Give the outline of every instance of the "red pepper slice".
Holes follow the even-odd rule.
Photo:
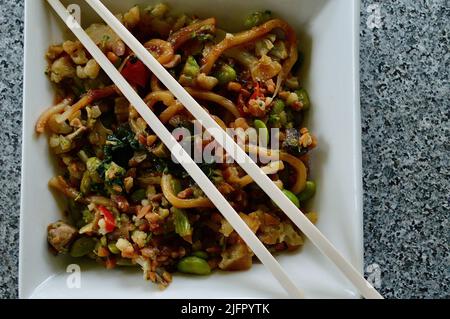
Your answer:
[[[250,100],[255,100],[259,98],[264,98],[264,94],[262,92],[261,94],[259,82],[255,82],[254,89],[254,91],[251,97],[250,96]]]
[[[114,216],[113,215],[108,209],[103,206],[98,206],[98,208],[100,212],[103,216],[105,221],[105,229],[106,233],[110,233],[111,232],[115,229],[116,225]]]
[[[146,87],[149,82],[150,76],[150,72],[147,68],[142,61],[132,56],[126,63],[121,72],[125,79],[133,86]]]

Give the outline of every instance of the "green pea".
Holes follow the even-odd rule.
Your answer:
[[[206,252],[202,251],[196,251],[192,253],[192,257],[193,256],[206,260],[208,259],[208,254]]]
[[[191,257],[186,257],[181,260],[180,261],[177,266],[178,271],[182,272],[183,273],[199,275],[207,275],[211,273],[211,269],[207,261],[201,258],[193,256],[189,256]]]
[[[134,191],[131,196],[131,200],[135,203],[139,203],[140,202],[147,197],[145,189],[139,189],[135,191]]]
[[[315,195],[316,189],[316,185],[314,181],[307,181],[305,187],[305,189],[298,195],[298,199],[301,201],[306,201],[310,199]]]
[[[200,73],[200,67],[194,58],[195,57],[189,56],[183,69],[182,73],[185,75],[189,77],[194,78]]]
[[[236,71],[229,65],[225,64],[223,65],[222,65],[218,71],[215,75],[215,76],[218,80],[221,85],[225,84],[232,81],[236,80],[237,76]]]
[[[286,189],[282,190],[282,191],[289,199],[290,200],[293,202],[296,207],[300,207],[300,203],[299,200],[295,194],[288,190],[284,190]]]
[[[254,122],[254,125],[258,132],[258,133],[260,136],[264,141],[268,141],[269,137],[269,131],[265,123],[262,121],[258,119],[257,118]]]
[[[304,88],[302,88],[298,90],[297,89],[296,93],[298,97],[298,101],[303,104],[303,110],[308,110],[310,107],[310,101],[308,93]]]
[[[96,245],[96,240],[93,238],[87,237],[83,237],[78,239],[73,243],[73,244],[70,251],[70,255],[73,257],[80,257],[84,256],[93,251]]]
[[[109,251],[114,254],[119,254],[120,252],[121,251],[117,248],[115,243],[109,243],[108,246]]]
[[[272,114],[278,114],[285,110],[285,105],[284,101],[280,99],[276,99],[274,102],[272,109]]]

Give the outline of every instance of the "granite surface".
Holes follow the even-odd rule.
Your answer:
[[[361,6],[361,90],[364,196],[364,225],[366,274],[378,287],[386,298],[450,298],[449,214],[450,210],[450,139],[450,85],[449,81],[450,59],[449,27],[450,8],[447,0],[389,0],[383,1],[363,0]],[[16,298],[17,293],[20,181],[23,30],[23,1],[11,0],[0,0],[0,201],[0,298]]]

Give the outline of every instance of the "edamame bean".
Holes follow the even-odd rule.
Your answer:
[[[229,65],[225,64],[223,65],[222,65],[218,72],[215,75],[215,76],[218,80],[221,85],[225,84],[232,81],[236,80],[237,76],[236,71]]]
[[[180,261],[177,266],[178,271],[179,271],[183,273],[199,275],[207,275],[211,273],[211,270],[209,265],[206,260],[203,259],[198,257],[192,256],[188,257],[186,257],[181,260]]]
[[[206,260],[208,259],[208,254],[206,252],[202,251],[196,251],[192,253],[192,257],[193,256]]]
[[[264,141],[268,141],[269,135],[269,131],[265,123],[262,121],[258,119],[257,118],[254,122],[254,125],[257,130],[258,134],[263,140]]]
[[[80,257],[84,256],[93,251],[96,245],[96,240],[93,238],[87,237],[83,237],[78,239],[73,243],[70,251],[70,255],[73,257]]]
[[[316,191],[316,185],[314,181],[307,181],[305,187],[305,189],[298,195],[298,199],[301,201],[306,201],[312,198],[314,195]]]
[[[300,207],[300,203],[299,200],[295,194],[288,190],[285,189],[281,191],[293,202],[296,207]]]

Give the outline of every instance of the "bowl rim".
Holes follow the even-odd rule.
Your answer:
[[[353,178],[354,193],[355,221],[358,226],[354,230],[359,240],[357,244],[358,256],[356,267],[362,274],[364,267],[364,245],[363,222],[363,196],[362,163],[361,116],[360,93],[360,15],[361,2],[357,0],[350,0],[352,11],[352,31],[353,35],[351,53],[352,51],[352,68],[351,72],[352,80],[352,107],[353,117],[352,121],[353,129],[353,138],[352,143],[354,150],[352,154],[355,166]],[[26,181],[26,177],[24,173],[26,165],[24,159],[28,153],[27,149],[28,143],[23,139],[21,150],[21,178],[20,201],[19,238],[19,251],[18,292],[19,298],[24,298],[24,288],[23,273],[25,270],[23,266],[25,257],[22,249],[24,234],[23,220],[25,214],[23,209],[26,198],[24,187]],[[27,93],[28,64],[30,63],[28,55],[29,49],[29,39],[32,35],[30,19],[30,5],[31,0],[25,0],[24,9],[24,18],[23,39],[24,43],[23,68],[23,91],[22,114],[22,139],[27,133],[30,134],[30,128],[25,126],[27,114],[26,108],[27,100]]]

